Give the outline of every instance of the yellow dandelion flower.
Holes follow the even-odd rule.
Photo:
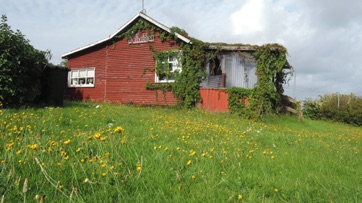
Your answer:
[[[79,148],[75,151],[78,152],[82,151],[81,150],[81,148]]]
[[[39,202],[40,202],[41,197],[39,196],[41,195],[36,194],[35,197],[36,201]]]
[[[18,155],[22,153],[22,150],[19,150],[15,153]]]
[[[102,173],[102,177],[108,176],[107,175],[107,173]]]
[[[164,147],[164,151],[168,151],[169,150],[167,146],[165,149]]]
[[[275,156],[271,156],[271,159],[275,159]]]
[[[12,147],[14,144],[14,143],[11,139],[11,142],[7,144],[8,147]]]
[[[274,192],[277,193],[278,191],[277,187],[276,189],[275,187]]]
[[[70,139],[69,139],[63,143],[66,145],[69,145],[70,143]]]
[[[193,180],[197,178],[195,177],[197,176],[193,175],[191,177]]]
[[[190,159],[187,163],[187,165],[191,165],[192,161]]]
[[[142,164],[141,163],[137,163],[137,171],[141,171],[142,167]]]
[[[88,183],[89,181],[89,179],[87,177],[84,181],[84,183]]]
[[[37,144],[32,144],[34,145],[30,145],[29,148],[35,150],[37,149]]]
[[[193,156],[196,155],[196,151],[192,150],[191,149],[189,156]]]
[[[101,137],[100,139],[101,141],[105,141],[106,139],[106,137]]]
[[[267,153],[266,149],[265,151],[264,149],[263,154],[266,155]]]
[[[123,132],[124,129],[120,126],[119,126],[115,128],[114,133],[119,133]]]
[[[96,134],[95,132],[94,138],[96,139],[100,139],[101,135],[100,131],[99,133],[98,131]]]
[[[242,200],[243,197],[240,193],[237,198],[239,199],[237,200]]]

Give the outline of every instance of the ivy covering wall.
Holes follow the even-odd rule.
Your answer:
[[[155,68],[145,67],[145,71],[155,71],[158,76],[175,79],[174,83],[170,84],[158,84],[148,83],[145,88],[156,91],[161,89],[164,93],[171,90],[179,103],[188,108],[195,106],[195,104],[201,101],[201,97],[199,92],[201,80],[205,74],[204,64],[206,59],[213,60],[217,55],[221,48],[209,50],[210,43],[206,43],[191,37],[182,29],[175,27],[171,28],[171,32],[165,31],[156,26],[151,24],[145,20],[141,19],[124,33],[118,36],[121,39],[126,38],[130,39],[138,32],[146,32],[150,34],[158,33],[157,37],[163,42],[171,40],[175,41],[179,46],[181,52],[174,52],[177,50],[156,50],[150,42],[149,45],[151,52],[152,50],[156,66]],[[287,49],[279,44],[269,44],[261,46],[242,45],[254,48],[254,55],[256,60],[258,81],[254,89],[231,88],[227,90],[229,93],[229,108],[231,112],[240,114],[246,117],[256,117],[279,112],[281,107],[281,97],[284,91],[283,86],[291,72],[286,70],[291,70],[286,58],[287,54]],[[171,72],[168,66],[161,62],[166,61],[168,57],[175,57],[175,53],[181,53],[177,57],[182,66],[182,72]],[[191,40],[191,43],[187,43],[177,38],[176,32]],[[226,44],[212,44],[220,47]],[[247,105],[243,102],[248,99]]]

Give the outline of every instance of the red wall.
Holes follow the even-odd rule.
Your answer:
[[[72,88],[68,88],[67,93],[67,97],[81,100],[90,101],[105,102],[130,103],[144,105],[154,105],[158,104],[165,105],[171,105],[176,104],[176,100],[170,91],[166,93],[166,98],[160,90],[157,96],[153,90],[146,90],[146,85],[148,82],[155,83],[155,72],[149,71],[143,72],[146,67],[155,68],[155,63],[148,43],[132,44],[128,44],[127,39],[123,39],[114,43],[104,43],[81,52],[68,58],[68,68],[73,69],[95,67],[95,87]],[[178,49],[177,45],[167,42],[161,42],[157,36],[152,44],[156,50]]]
[[[202,109],[214,112],[229,112],[228,103],[228,94],[227,92],[222,90],[223,89],[200,89],[200,94],[202,98],[202,102],[199,105]]]

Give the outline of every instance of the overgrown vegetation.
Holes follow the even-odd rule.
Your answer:
[[[303,114],[308,117],[314,119],[324,119],[351,124],[359,126],[362,126],[362,98],[357,96],[353,94],[345,95],[347,94],[341,94],[335,93],[333,94],[326,94],[315,100],[310,99],[304,100],[304,105]]]
[[[221,46],[226,44],[214,44],[219,48],[214,50],[209,49],[210,43],[206,43],[191,37],[182,29],[175,27],[171,28],[171,33],[167,32],[153,25],[142,19],[141,19],[124,33],[119,36],[121,39],[126,38],[132,38],[136,32],[146,32],[153,35],[158,31],[158,36],[163,42],[172,40],[178,43],[181,51],[175,50],[156,50],[151,43],[149,43],[150,49],[153,51],[156,64],[155,71],[159,78],[167,79],[175,79],[172,89],[174,96],[187,108],[193,107],[196,103],[202,101],[199,92],[201,79],[205,74],[204,63],[208,60],[213,60],[216,58]],[[253,93],[248,95],[250,102],[250,106],[242,107],[234,101],[239,101],[238,94],[232,95],[237,91],[234,87],[231,91],[231,97],[230,106],[231,112],[236,112],[247,117],[258,117],[262,115],[270,114],[279,112],[281,105],[281,97],[284,91],[282,85],[286,82],[288,73],[283,70],[291,69],[286,59],[287,51],[285,47],[277,44],[269,44],[262,46],[252,46],[255,50],[254,55],[257,62],[257,70],[258,82],[254,91],[243,90],[238,90]],[[172,71],[167,62],[170,57],[175,58],[181,63],[182,71]],[[192,40],[191,43],[187,43],[177,38],[176,32]],[[163,85],[160,86],[147,84],[147,88],[151,90],[150,86],[156,91],[157,87],[160,87],[162,91],[166,90]],[[236,108],[241,107],[241,109]]]
[[[306,119],[299,123],[295,117],[283,117],[265,118],[261,121],[246,120],[234,115],[209,113],[204,111],[153,107],[138,107],[123,105],[71,102],[65,102],[65,108],[19,109],[7,109],[0,112],[0,165],[0,198],[5,202],[40,202],[43,197],[46,202],[150,202],[234,202],[238,201],[253,202],[358,202],[362,197],[361,183],[362,179],[362,129],[356,127]]]
[[[245,118],[254,118],[256,117],[254,109],[255,109],[255,103],[253,100],[253,96],[255,89],[250,89],[238,88],[234,87],[228,89],[228,105],[230,112],[236,114],[240,115]]]
[[[50,58],[50,51],[45,51],[47,52],[36,50],[19,30],[14,32],[7,23],[7,18],[4,14],[1,18],[0,27],[0,101],[5,105],[21,105],[33,102],[35,97],[40,94],[41,89],[40,85],[41,75]]]
[[[257,48],[254,54],[256,58],[257,68],[257,73],[258,79],[252,99],[255,103],[255,109],[257,112],[257,116],[266,115],[279,112],[281,108],[282,95],[284,91],[283,86],[286,82],[288,74],[291,74],[291,72],[285,72],[286,69],[291,69],[288,63],[286,58],[287,54],[287,49],[281,45],[275,44],[267,44]]]

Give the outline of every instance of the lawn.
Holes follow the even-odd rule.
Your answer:
[[[210,113],[196,109],[192,110],[161,107],[140,107],[121,105],[72,102],[66,102],[64,108],[28,108],[0,110],[0,195],[4,202],[41,202],[43,198],[47,202],[237,202],[362,202],[362,129],[347,125],[322,121],[314,121],[305,119],[300,123],[296,117],[283,116],[266,118],[260,121],[246,120],[234,115]]]

